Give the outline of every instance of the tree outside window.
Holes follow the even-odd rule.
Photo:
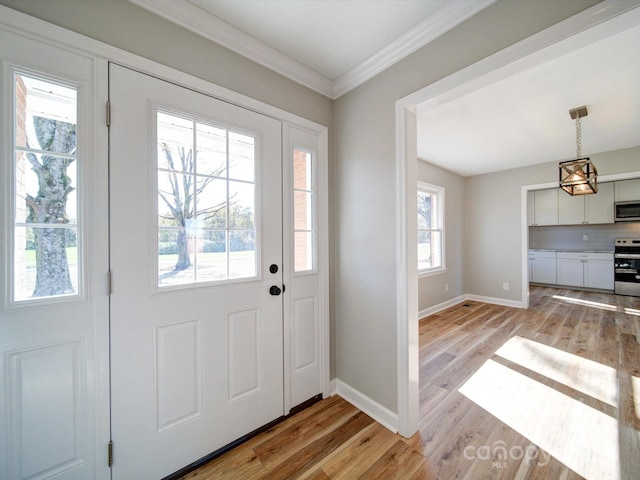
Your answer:
[[[418,182],[417,204],[418,268],[418,273],[430,273],[445,269],[444,260],[444,197],[445,191],[443,187],[429,184],[422,182]]]

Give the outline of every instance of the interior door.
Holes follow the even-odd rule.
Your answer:
[[[113,479],[161,479],[283,414],[282,237],[281,122],[117,65],[110,65],[110,205],[112,286],[111,309],[112,438],[114,443]]]
[[[101,156],[96,146],[102,133],[106,139],[106,127],[99,127],[94,118],[94,100],[98,95],[94,73],[98,69],[92,59],[5,31],[0,31],[1,114],[0,133],[0,479],[71,479],[108,478],[109,471],[106,460],[108,437],[108,297],[105,280],[108,267],[107,230],[106,155]]]

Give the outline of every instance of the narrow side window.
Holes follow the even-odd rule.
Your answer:
[[[315,220],[314,215],[315,205],[312,171],[312,154],[301,150],[293,149],[293,197],[294,219],[294,273],[314,270],[314,230]]]
[[[443,187],[428,184],[423,182],[418,182],[417,205],[418,247],[418,273],[427,273],[436,272],[445,269],[444,240],[444,211],[445,191]]]
[[[14,302],[53,297],[73,295],[78,293],[79,254],[77,160],[77,92],[75,88],[52,81],[20,73],[14,73],[14,136],[13,140],[14,158],[13,270],[14,284],[12,289]]]

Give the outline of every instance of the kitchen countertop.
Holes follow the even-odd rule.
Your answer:
[[[584,253],[609,253],[613,254],[615,252],[612,250],[591,250],[569,249],[548,249],[530,248],[529,251],[533,251],[556,252],[561,252]]]

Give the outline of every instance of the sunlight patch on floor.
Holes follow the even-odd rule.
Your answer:
[[[618,407],[618,390],[616,370],[607,366],[519,336],[514,336],[505,343],[501,348],[497,350],[496,354],[510,361],[599,400],[614,407]]]
[[[621,312],[629,315],[640,316],[640,310],[626,307],[621,308],[615,305],[581,299],[579,298],[570,297],[558,295],[554,295],[552,298],[572,304],[585,306],[599,309],[604,310]]]
[[[632,376],[632,385],[634,400],[636,418],[640,419],[640,378]]]
[[[620,475],[617,421],[609,416],[574,399],[492,360],[488,360],[459,390],[464,395],[577,473],[588,480],[620,480]]]

